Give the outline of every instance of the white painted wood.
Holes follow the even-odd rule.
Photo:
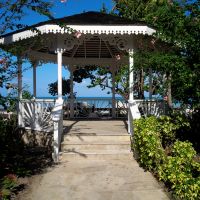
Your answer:
[[[22,99],[22,59],[19,55],[17,58],[18,68],[18,101],[19,99],[18,106],[18,126],[21,127],[23,126],[23,108],[20,102],[20,99]]]
[[[52,115],[51,110],[53,109],[54,105],[54,100],[50,99],[51,100],[35,99],[28,100],[26,99],[22,99],[19,101],[23,111],[22,114],[22,127],[29,129],[40,131],[44,131],[48,132],[52,131]]]
[[[17,58],[18,62],[17,60],[18,66],[18,98],[21,99],[22,99],[22,58],[20,57]]]
[[[74,87],[73,78],[73,71],[71,67],[70,70],[70,118],[74,118],[74,90],[73,85]]]
[[[52,156],[55,163],[59,161],[59,152],[61,140],[63,132],[63,100],[61,99],[57,99],[52,113],[52,118],[54,125],[54,138],[53,145],[54,151]]]
[[[141,118],[141,114],[139,110],[138,105],[135,100],[130,100],[128,101],[129,105],[129,109],[131,114],[131,117],[134,121],[134,119],[138,119]]]
[[[129,108],[128,115],[128,122],[129,126],[128,129],[130,134],[133,135],[134,131],[133,126],[133,121],[134,119],[138,119],[142,116],[141,115],[139,111],[138,105],[136,103],[134,99],[134,67],[134,51],[132,46],[129,50],[129,93],[128,110]]]
[[[115,71],[113,66],[112,69],[113,67],[112,74],[112,117],[115,118],[116,118],[116,103],[115,92],[116,94],[115,89]]]
[[[57,51],[57,56],[58,70],[58,99],[62,99],[62,51]]]
[[[130,49],[129,52],[129,100],[132,101],[133,101],[134,97],[133,95],[134,91],[133,92],[134,80],[134,60],[133,56],[134,52],[133,49]]]
[[[135,101],[135,102],[141,110],[144,117],[146,117],[150,115],[153,115],[158,117],[162,115],[166,115],[168,113],[168,109],[167,104],[165,101],[161,100],[148,100],[138,99],[136,100]]]
[[[72,29],[83,34],[95,34],[99,35],[103,34],[124,35],[136,35],[140,34],[147,35],[151,35],[156,32],[155,31],[155,30],[145,25],[94,25],[67,25],[68,29],[58,26],[60,25],[46,24],[48,25],[44,25],[36,27],[36,28],[42,35],[51,33],[56,34],[60,33],[62,34],[67,33],[71,34],[72,33],[70,29]],[[1,44],[7,44],[18,41],[24,39],[30,38],[38,35],[39,33],[35,31],[31,30],[25,30],[6,37],[1,38],[0,41]]]
[[[59,145],[59,141],[58,143],[59,139],[59,121],[54,121],[54,128],[53,143],[53,149],[54,149],[52,157],[53,157],[54,162],[58,162],[59,160],[59,147],[60,149]]]

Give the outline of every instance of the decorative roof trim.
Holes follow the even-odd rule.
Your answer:
[[[38,32],[40,32],[42,35],[51,33],[56,34],[65,34],[63,33],[73,34],[73,29],[75,32],[79,32],[83,34],[102,35],[100,34],[125,35],[136,35],[140,34],[147,35],[151,35],[156,32],[155,31],[155,30],[145,25],[137,26],[139,25],[67,25],[67,28],[63,28],[58,25],[50,24],[46,24],[48,25],[43,25],[35,28],[39,31],[28,30],[27,30],[20,32],[11,34],[4,37],[0,39],[0,44],[8,44],[33,37],[38,35]]]

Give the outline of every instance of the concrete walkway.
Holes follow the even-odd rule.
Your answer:
[[[165,200],[169,199],[163,189],[155,179],[149,172],[145,172],[132,157],[132,153],[127,145],[128,140],[125,139],[129,137],[125,128],[126,124],[122,121],[65,121],[65,126],[68,127],[62,148],[65,153],[62,154],[60,164],[48,169],[48,171],[41,176],[37,177],[37,181],[33,184],[32,183],[26,193],[21,199],[24,200]],[[114,142],[110,144],[110,139]],[[107,148],[111,145],[111,149]]]

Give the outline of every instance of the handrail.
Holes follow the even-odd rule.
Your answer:
[[[37,102],[55,102],[55,99],[42,99],[38,98],[40,99],[36,98],[31,98],[33,99],[20,99],[21,102],[28,102],[32,101]]]
[[[52,116],[54,131],[53,130],[54,135],[53,140],[53,153],[52,155],[54,162],[58,162],[59,160],[59,153],[61,141],[63,130],[63,101],[62,99],[58,99],[57,101],[56,99],[55,105],[52,112]]]
[[[150,115],[159,116],[165,114],[167,114],[168,111],[166,103],[162,100],[149,100],[137,99],[128,102],[128,131],[130,135],[133,135],[134,131],[133,130],[133,120],[142,117],[146,117]]]
[[[41,131],[50,132],[52,131],[52,114],[51,116],[52,109],[54,106],[55,101],[51,99],[46,100],[40,99],[21,99],[19,100],[18,111],[18,124],[19,126],[24,128],[33,130],[37,131]]]
[[[128,103],[128,133],[132,136],[134,133],[133,124],[133,120],[135,119],[139,119],[141,116],[141,114],[140,114],[138,105],[135,100],[129,100]]]

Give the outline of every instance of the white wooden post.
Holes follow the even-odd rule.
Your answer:
[[[134,62],[133,53],[134,53],[133,49],[130,49],[129,52],[129,101],[133,101],[134,97],[134,88],[133,90],[134,84],[134,69],[133,71]]]
[[[38,123],[38,117],[36,113],[36,101],[35,101],[37,93],[36,84],[37,76],[36,78],[36,73],[37,61],[33,61],[32,63],[33,71],[33,99],[34,97],[33,104],[33,120],[32,129],[34,130],[36,129],[37,131],[40,127]]]
[[[74,118],[74,98],[73,83],[73,70],[74,69],[70,68],[70,118]]]
[[[135,100],[134,99],[134,56],[134,52],[133,48],[130,48],[129,53],[129,102],[128,100],[129,104],[128,119],[128,131],[132,136],[133,134],[133,120],[136,119],[140,118],[141,116],[140,111],[139,113],[138,105],[137,105]]]
[[[54,162],[58,162],[59,160],[59,144],[60,146],[59,141],[59,121],[55,121],[53,122],[54,124],[54,142],[53,149],[54,147],[53,158]]]
[[[60,50],[57,51],[57,56],[58,70],[58,99],[61,100],[62,100],[62,51]]]
[[[23,109],[22,104],[20,100],[22,99],[22,59],[19,55],[17,58],[18,68],[18,102],[19,100],[18,107],[18,126],[22,127],[23,125]]]
[[[116,118],[116,105],[115,90],[115,71],[113,66],[112,73],[112,118]]]
[[[130,49],[129,52],[129,103],[128,118],[128,133],[132,135],[132,119],[131,115],[130,104],[133,100],[134,99],[133,97],[133,93],[134,79],[133,64],[133,49]]]

